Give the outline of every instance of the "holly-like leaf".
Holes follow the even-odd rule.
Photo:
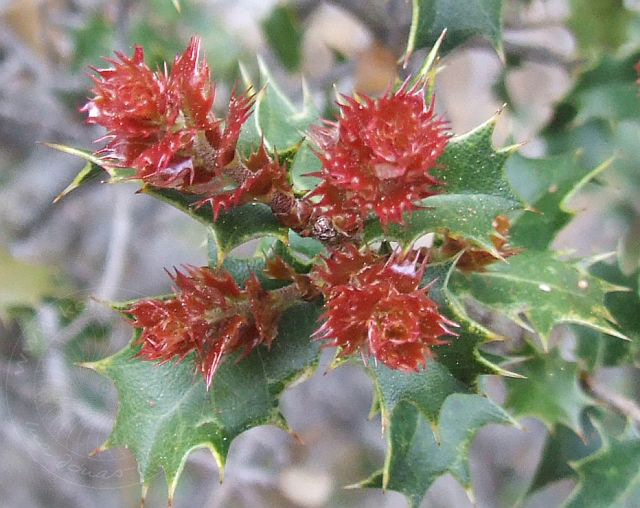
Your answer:
[[[221,212],[214,223],[212,209],[208,205],[198,208],[192,206],[196,198],[181,193],[172,189],[162,189],[145,186],[140,190],[172,205],[210,228],[215,245],[218,258],[218,264],[222,263],[226,255],[234,248],[252,239],[267,236],[272,236],[286,242],[288,238],[288,230],[275,217],[269,208],[262,204],[249,204]]]
[[[277,84],[264,63],[260,59],[259,64],[263,89],[256,101],[254,120],[257,126],[258,131],[263,137],[268,149],[282,153],[286,153],[296,149],[305,137],[305,132],[309,125],[316,121],[319,116],[318,112],[306,87],[303,82],[304,99],[302,109],[296,108]]]
[[[599,451],[585,458],[571,464],[579,476],[579,483],[565,504],[563,508],[615,508],[634,505],[625,503],[625,497],[638,489],[640,482],[640,439],[636,438],[619,439],[602,435],[603,445]]]
[[[188,454],[195,448],[207,447],[211,450],[219,467],[221,476],[231,441],[241,433],[257,425],[272,424],[286,429],[286,423],[278,408],[278,397],[288,384],[311,373],[317,362],[320,344],[308,338],[316,327],[320,309],[317,304],[301,303],[285,311],[278,324],[278,334],[270,350],[260,345],[251,355],[237,362],[235,358],[229,358],[220,366],[212,386],[208,392],[203,381],[195,372],[191,356],[179,363],[172,362],[162,365],[134,358],[136,347],[132,343],[111,357],[85,365],[110,378],[114,383],[118,392],[119,408],[113,431],[101,449],[123,446],[131,450],[137,460],[141,481],[146,488],[154,476],[162,470],[166,476],[171,500]]]
[[[113,183],[130,180],[135,177],[135,170],[128,168],[115,168],[106,166],[103,160],[92,152],[64,145],[51,143],[45,143],[48,147],[83,159],[87,162],[80,171],[63,191],[55,198],[54,202],[58,201],[71,192],[84,184],[100,175],[104,171],[108,176],[108,182]]]
[[[417,507],[433,482],[443,474],[450,473],[457,479],[468,492],[471,488],[471,480],[468,463],[469,447],[477,431],[485,425],[491,423],[508,424],[513,422],[507,413],[487,398],[472,394],[454,393],[445,399],[440,409],[438,417],[438,440],[434,435],[431,424],[415,405],[403,400],[396,404],[390,415],[386,438],[388,447],[384,468],[363,482],[358,486],[390,489],[398,491],[406,495],[411,507]]]
[[[479,375],[492,374],[510,376],[514,374],[501,368],[479,350],[480,345],[496,337],[490,333],[486,333],[485,329],[466,317],[461,306],[449,289],[449,283],[452,276],[455,272],[455,265],[457,258],[449,261],[429,265],[426,270],[422,282],[423,286],[429,286],[429,296],[438,304],[440,312],[460,325],[454,330],[458,335],[448,340],[446,344],[433,347],[432,350],[438,362],[447,368],[453,375],[457,379],[469,389],[475,388],[475,384]]]
[[[443,30],[447,29],[447,35],[442,45],[442,54],[446,53],[459,46],[471,38],[478,36],[488,39],[498,52],[502,56],[502,0],[467,0],[463,2],[456,0],[413,0],[412,22],[406,52],[406,59],[416,49],[433,46]]]
[[[488,422],[506,423],[511,421],[504,411],[486,398],[469,394],[477,389],[476,381],[478,376],[484,374],[512,375],[485,359],[477,347],[488,339],[475,331],[465,321],[456,331],[459,336],[448,339],[448,343],[433,348],[434,357],[428,360],[426,368],[416,373],[406,373],[375,364],[367,369],[374,383],[374,401],[371,409],[381,413],[383,427],[386,431],[388,446],[384,469],[358,485],[362,487],[390,488],[406,494],[412,506],[417,505],[435,479],[441,475],[450,472],[459,479],[466,489],[470,489],[468,465],[468,446],[476,430]],[[449,278],[455,267],[455,260],[428,265],[422,281],[422,285],[429,285],[429,295],[438,305],[441,312],[451,318],[456,315],[451,308],[447,286]]]
[[[492,264],[485,272],[466,274],[457,273],[452,276],[449,287],[456,299],[471,297],[490,309],[503,313],[525,328],[537,331],[545,348],[551,331],[557,323],[575,323],[584,325],[623,339],[628,338],[613,325],[613,318],[603,303],[608,292],[625,290],[593,276],[577,265],[559,260],[550,252],[528,251],[510,258],[508,262]],[[528,323],[521,318],[521,314],[527,317]]]
[[[432,426],[436,426],[439,413],[442,405],[448,396],[457,392],[466,392],[467,388],[451,374],[445,366],[436,361],[430,361],[426,368],[417,373],[410,373],[388,368],[381,364],[375,365],[368,369],[374,383],[374,387],[383,423],[383,428],[387,427],[392,413],[397,406],[403,401],[411,403],[416,407]]]
[[[492,137],[497,117],[493,117],[489,121],[466,134],[452,138],[438,162],[442,169],[433,171],[435,177],[443,182],[443,193],[423,200],[421,204],[424,208],[407,216],[403,225],[391,224],[384,230],[377,220],[371,219],[365,226],[364,239],[369,242],[385,238],[408,245],[426,233],[448,231],[452,237],[462,237],[495,255],[500,256],[491,240],[495,230],[493,223],[496,216],[505,214],[523,207],[514,193],[505,175],[505,162],[517,147],[508,147],[496,151],[492,145]]]
[[[509,232],[511,243],[528,249],[543,250],[547,249],[557,233],[569,222],[574,214],[567,206],[567,202],[587,183],[609,166],[610,160],[589,171],[579,163],[578,155],[565,154],[546,159],[530,159],[517,154],[507,161],[507,174],[513,187],[533,211],[524,213],[513,221]]]
[[[557,424],[562,424],[581,436],[584,434],[581,424],[581,417],[585,408],[593,404],[592,400],[580,387],[578,377],[579,371],[578,364],[564,360],[557,349],[541,354],[530,347],[525,354],[528,358],[515,370],[526,379],[505,379],[508,394],[505,406],[510,410],[514,417],[528,416],[537,418],[546,424],[549,430],[553,430]]]
[[[100,166],[88,161],[82,169],[67,186],[63,191],[58,194],[54,200],[54,203],[57,202],[68,194],[82,185],[96,178],[102,174],[104,170]]]
[[[630,341],[621,341],[616,337],[582,327],[574,327],[577,340],[576,349],[576,354],[584,367],[591,371],[601,367],[612,367],[627,364],[637,364],[640,350],[640,296],[638,292],[638,271],[626,277],[616,265],[601,262],[590,267],[590,273],[616,285],[629,288],[629,291],[610,292],[605,297],[605,305],[617,323],[619,331],[629,337]]]

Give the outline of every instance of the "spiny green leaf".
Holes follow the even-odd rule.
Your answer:
[[[309,302],[293,306],[283,314],[278,327],[278,335],[270,350],[260,346],[248,357],[238,362],[233,358],[227,359],[220,367],[210,390],[206,390],[203,380],[195,372],[190,355],[183,362],[160,365],[135,358],[136,349],[133,342],[116,354],[87,366],[110,378],[114,383],[118,392],[119,408],[114,428],[102,449],[120,446],[128,447],[137,459],[142,483],[147,486],[154,476],[163,469],[167,478],[170,499],[174,492],[188,454],[195,448],[206,447],[211,450],[222,472],[231,441],[242,432],[257,425],[272,424],[286,428],[286,424],[278,409],[278,396],[290,382],[310,373],[316,364],[319,352],[319,343],[308,339],[317,326],[318,306]]]
[[[621,341],[616,337],[582,327],[574,327],[577,339],[576,354],[584,367],[591,371],[601,367],[610,367],[638,363],[638,354],[640,350],[640,296],[638,292],[638,271],[627,277],[619,271],[618,266],[600,262],[590,267],[590,273],[610,283],[623,287],[629,287],[629,291],[610,292],[605,297],[605,305],[617,323],[619,331],[629,337],[630,341]]]
[[[520,203],[519,198],[515,195],[505,174],[505,164],[508,158],[518,149],[518,145],[509,146],[495,151],[492,142],[492,138],[498,118],[497,113],[486,122],[465,134],[452,138],[438,162],[442,169],[437,169],[433,172],[437,179],[444,182],[446,194],[482,194],[500,197]]]
[[[389,419],[397,405],[404,401],[413,404],[432,425],[436,425],[440,409],[446,398],[453,393],[467,391],[466,387],[455,378],[443,365],[436,361],[428,361],[428,367],[416,373],[410,373],[388,368],[381,364],[372,366],[368,370],[373,380],[384,428],[388,425]]]
[[[557,233],[569,222],[574,213],[566,207],[568,200],[588,182],[609,166],[609,160],[592,170],[585,169],[579,162],[577,155],[565,154],[546,159],[529,159],[517,154],[507,162],[507,174],[513,187],[534,211],[524,213],[512,222],[509,234],[511,243],[528,249],[543,250],[547,249]]]
[[[71,192],[87,182],[100,175],[103,170],[109,175],[108,182],[113,183],[129,180],[135,176],[135,170],[127,168],[116,168],[108,167],[101,158],[89,151],[76,148],[60,144],[46,143],[46,146],[65,153],[84,159],[87,163],[64,190],[55,198],[54,202],[58,201]]]
[[[455,273],[455,265],[457,258],[449,261],[428,265],[422,280],[422,286],[429,286],[429,297],[438,304],[440,312],[460,325],[454,330],[458,335],[449,339],[446,344],[431,348],[438,362],[446,367],[453,376],[470,389],[474,389],[478,376],[485,374],[493,374],[509,376],[514,374],[499,367],[479,350],[480,345],[496,337],[489,334],[484,333],[484,329],[466,318],[459,303],[449,290],[449,281]]]
[[[501,368],[484,355],[479,349],[480,345],[495,337],[485,334],[483,328],[475,326],[474,322],[466,319],[459,308],[459,304],[450,292],[448,287],[451,276],[455,273],[455,265],[456,259],[450,261],[428,265],[422,282],[424,286],[429,285],[429,296],[438,304],[440,312],[449,318],[458,322],[459,327],[454,329],[458,335],[447,340],[446,344],[431,348],[438,362],[446,367],[453,376],[470,389],[474,388],[479,375],[488,374],[504,375],[509,376],[514,374]]]
[[[305,132],[309,125],[318,119],[318,114],[311,97],[305,86],[303,87],[304,95],[303,109],[297,109],[278,86],[264,63],[259,60],[263,90],[258,96],[255,108],[255,119],[259,131],[263,136],[267,147],[280,153],[285,153],[294,149],[301,143],[305,136]]]
[[[87,182],[94,179],[103,173],[103,169],[99,166],[93,163],[88,161],[85,165],[64,190],[56,196],[53,203],[57,202],[71,192]]]
[[[464,275],[456,272],[452,277],[449,287],[455,298],[472,297],[483,305],[506,315],[524,327],[538,332],[545,348],[550,332],[557,323],[575,323],[585,325],[612,335],[626,339],[625,335],[618,331],[612,323],[613,318],[604,304],[605,295],[609,292],[623,289],[591,275],[577,265],[558,260],[551,252],[528,251],[510,258],[507,262],[493,264],[484,272]],[[526,315],[529,325],[522,320],[521,314]]]
[[[433,46],[444,29],[448,31],[442,45],[442,53],[447,53],[465,42],[472,37],[479,36],[486,38],[491,42],[500,55],[502,55],[502,0],[467,0],[463,2],[456,0],[413,0],[412,22],[406,52],[405,59],[416,49]]]
[[[495,231],[493,224],[495,217],[521,208],[521,202],[514,194],[505,176],[504,165],[509,156],[515,151],[515,147],[509,147],[496,151],[492,145],[492,137],[497,117],[493,117],[489,121],[466,134],[452,138],[438,162],[443,169],[433,171],[435,177],[444,182],[443,193],[423,200],[420,205],[426,208],[419,210],[406,217],[404,225],[390,225],[384,231],[378,220],[369,220],[365,226],[364,239],[369,242],[385,238],[408,245],[426,233],[448,231],[453,237],[462,237],[494,254],[499,255],[491,239]]]
[[[286,242],[288,238],[287,229],[275,217],[271,211],[266,205],[258,204],[248,204],[219,213],[218,219],[214,223],[212,210],[208,205],[197,209],[192,206],[196,198],[181,193],[172,189],[162,189],[145,186],[141,191],[164,201],[179,209],[210,228],[215,242],[219,265],[223,261],[225,256],[234,248],[252,239],[264,236],[272,236]]]
[[[529,416],[537,418],[544,422],[551,431],[557,424],[561,424],[571,429],[578,435],[584,435],[581,425],[581,417],[584,409],[588,406],[593,404],[593,400],[583,391],[579,384],[578,375],[579,371],[577,363],[565,361],[556,349],[542,355],[530,347],[524,355],[528,357],[516,370],[527,379],[505,379],[508,394],[505,405],[515,417]]]
[[[428,489],[437,478],[446,473],[451,473],[469,492],[471,488],[471,481],[468,463],[468,452],[472,439],[480,428],[489,423],[513,423],[507,413],[485,397],[469,394],[455,393],[446,398],[440,409],[438,420],[438,440],[436,440],[430,423],[414,405],[405,401],[400,401],[391,413],[387,433],[388,450],[383,470],[361,483],[361,487],[376,487],[399,491],[407,496],[412,507],[417,507]]]
[[[571,464],[579,476],[579,481],[577,486],[563,506],[567,508],[616,508],[624,506],[633,506],[625,504],[624,499],[630,492],[638,489],[640,482],[640,439],[636,438],[620,440],[612,437],[607,439],[603,436],[604,441],[601,449],[592,455]]]

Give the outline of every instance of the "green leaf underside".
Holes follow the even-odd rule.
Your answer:
[[[288,384],[312,372],[319,355],[319,343],[309,340],[309,336],[316,328],[320,310],[317,304],[303,303],[286,310],[279,323],[278,334],[270,350],[260,347],[239,363],[230,358],[221,365],[208,393],[201,377],[195,373],[191,357],[187,357],[183,362],[160,365],[134,358],[136,350],[131,344],[114,355],[89,366],[113,380],[118,392],[119,408],[115,426],[104,447],[123,446],[129,448],[137,459],[142,483],[146,485],[161,469],[165,472],[171,498],[188,453],[195,448],[208,447],[213,453],[221,471],[231,442],[240,433],[256,425],[271,424],[286,428],[286,424],[278,409],[278,397]]]
[[[524,327],[537,331],[545,347],[552,328],[559,323],[575,323],[584,325],[624,339],[625,335],[619,332],[612,323],[612,317],[604,304],[605,294],[621,289],[587,273],[575,265],[556,259],[551,252],[528,251],[510,258],[508,262],[492,264],[485,272],[466,274],[455,273],[451,278],[450,288],[456,299],[471,297],[490,309],[501,312]],[[525,315],[530,326],[521,319],[521,312]]]
[[[387,432],[388,452],[384,469],[359,485],[363,487],[380,487],[398,491],[406,495],[411,507],[417,507],[433,482],[441,475],[451,473],[468,490],[472,487],[468,463],[468,450],[472,440],[478,430],[488,423],[511,423],[509,416],[500,408],[488,399],[479,395],[455,393],[445,399],[440,408],[438,419],[438,439],[436,440],[431,424],[415,405],[403,400],[396,404],[390,416]]]
[[[583,436],[584,432],[581,423],[581,417],[585,408],[593,404],[592,399],[586,395],[580,386],[578,378],[579,372],[578,364],[564,360],[557,349],[540,355],[530,347],[524,355],[530,357],[515,370],[527,379],[505,379],[507,390],[507,399],[505,405],[514,417],[528,416],[538,418],[552,431],[558,423],[567,427],[577,434]]]
[[[507,161],[507,174],[513,187],[534,212],[525,212],[513,221],[509,233],[509,237],[512,244],[535,250],[543,250],[547,249],[559,231],[571,220],[573,213],[567,206],[568,200],[588,182],[610,165],[605,163],[592,170],[587,169],[580,164],[577,155],[565,154],[547,159],[530,159],[516,154]]]
[[[609,442],[605,442],[600,450],[593,454],[572,464],[579,477],[578,484],[565,504],[563,508],[617,508],[623,506],[632,506],[624,503],[625,496],[631,492],[637,490],[640,485],[640,439],[631,439],[619,440],[612,437]]]
[[[462,2],[458,0],[413,0],[413,9],[412,22],[406,52],[408,56],[416,49],[433,47],[443,30],[447,29],[447,34],[441,46],[441,53],[445,54],[454,49],[473,37],[480,36],[489,40],[498,52],[502,55],[502,0],[466,0]]]
[[[420,204],[424,209],[416,211],[405,217],[405,225],[390,225],[384,230],[377,220],[369,220],[365,226],[364,239],[369,242],[385,238],[397,241],[407,246],[426,233],[448,231],[453,237],[462,237],[494,254],[498,254],[490,238],[495,231],[492,224],[496,216],[506,214],[523,207],[511,188],[504,171],[505,162],[514,151],[514,146],[495,151],[492,145],[492,136],[497,118],[495,117],[466,134],[452,138],[438,162],[441,169],[432,170],[435,177],[443,182],[442,193],[423,200]]]
[[[267,205],[259,204],[249,204],[221,212],[218,217],[217,221],[213,222],[213,213],[209,205],[197,209],[191,205],[197,199],[172,189],[162,189],[147,187],[143,187],[142,192],[151,195],[168,203],[189,215],[211,229],[217,249],[218,264],[222,263],[226,254],[236,247],[252,239],[270,235],[285,242],[288,240],[288,230],[275,217]]]

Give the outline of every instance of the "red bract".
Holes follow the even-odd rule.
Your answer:
[[[238,286],[229,273],[222,270],[214,271],[206,267],[199,268],[187,267],[185,273],[178,271],[172,277],[175,287],[175,294],[167,299],[155,299],[136,302],[125,312],[133,317],[133,326],[142,330],[137,342],[141,347],[138,356],[144,359],[165,363],[174,359],[180,361],[191,352],[195,353],[197,367],[204,377],[207,387],[211,384],[215,372],[224,356],[240,350],[245,356],[260,344],[271,345],[277,330],[277,323],[280,313],[279,307],[273,296],[262,289],[254,274],[249,278],[244,290]]]
[[[429,173],[447,145],[448,137],[444,123],[434,116],[433,102],[427,109],[424,100],[423,82],[410,88],[406,82],[398,91],[374,100],[366,96],[346,97],[340,107],[341,114],[337,122],[315,130],[313,136],[320,150],[318,156],[322,162],[322,170],[315,175],[323,180],[311,195],[321,197],[317,205],[325,215],[332,217],[338,228],[349,228],[373,211],[383,224],[402,222],[404,212],[416,209],[416,202],[435,193],[435,187],[439,182]]]
[[[177,189],[192,193],[215,192],[224,184],[214,180],[221,175],[221,170],[234,159],[236,145],[241,126],[248,118],[254,99],[246,95],[232,95],[224,129],[211,110],[215,95],[208,66],[201,54],[200,40],[194,36],[183,54],[176,58],[170,72],[153,72],[145,65],[142,47],[136,47],[132,58],[116,53],[118,59],[106,60],[113,66],[106,69],[96,69],[94,96],[81,110],[88,113],[88,122],[102,125],[108,130],[106,147],[100,152],[106,163],[114,167],[130,167],[136,169],[136,177],[153,186]]]
[[[418,263],[418,253],[408,256],[393,255],[386,260],[370,252],[361,253],[352,245],[344,251],[335,251],[326,261],[326,269],[315,269],[314,274],[325,296],[325,322],[316,333],[317,337],[329,340],[328,345],[340,348],[340,355],[344,356],[359,351],[365,357],[368,352],[381,362],[391,368],[409,371],[415,371],[426,364],[425,358],[431,355],[431,346],[445,343],[438,338],[444,335],[456,335],[447,328],[456,325],[440,314],[436,305],[428,296],[428,288],[418,288],[424,272],[425,262]]]

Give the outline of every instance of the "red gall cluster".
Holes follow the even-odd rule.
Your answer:
[[[315,175],[323,180],[311,195],[320,198],[315,206],[332,219],[337,228],[347,232],[357,228],[369,213],[375,213],[383,224],[403,222],[403,213],[418,209],[416,202],[434,194],[438,182],[428,171],[437,166],[437,160],[444,150],[449,138],[443,121],[434,116],[433,102],[427,109],[424,98],[424,82],[411,86],[406,82],[396,93],[389,92],[376,100],[363,95],[356,98],[344,97],[344,103],[340,104],[340,116],[337,121],[315,130],[312,135],[319,148],[317,155],[322,160],[322,170]]]
[[[454,256],[464,250],[456,264],[456,268],[466,272],[484,272],[487,266],[498,261],[522,252],[522,248],[512,247],[509,243],[509,234],[510,222],[507,217],[500,215],[495,218],[493,224],[495,232],[492,236],[492,242],[500,257],[495,256],[491,253],[481,248],[476,247],[463,239],[454,238],[446,234],[439,253],[445,259]]]
[[[88,116],[88,122],[101,125],[108,130],[106,147],[99,152],[108,166],[136,169],[135,178],[155,187],[177,189],[184,192],[206,196],[199,204],[211,203],[216,217],[221,209],[239,205],[256,198],[268,202],[275,188],[290,190],[285,168],[269,157],[263,147],[245,162],[232,164],[236,157],[236,146],[242,125],[248,119],[253,103],[253,96],[232,94],[224,123],[211,112],[216,91],[210,79],[210,70],[201,52],[200,39],[193,37],[183,54],[176,58],[170,71],[152,71],[144,62],[143,48],[136,47],[132,58],[116,52],[117,59],[107,59],[111,67],[104,69],[95,69],[93,97],[82,109]],[[234,182],[239,186],[232,192],[222,192],[223,188]]]
[[[189,353],[195,352],[197,369],[202,373],[208,388],[211,383],[215,372],[224,357],[237,351],[242,351],[244,357],[260,344],[270,346],[277,332],[277,324],[282,308],[282,302],[276,293],[264,291],[253,273],[247,281],[244,290],[240,288],[229,273],[223,270],[212,270],[206,267],[187,267],[184,273],[177,271],[172,276],[175,294],[167,299],[142,300],[135,303],[125,312],[132,317],[132,325],[142,330],[137,342],[141,347],[138,356],[145,359],[165,363],[175,359],[180,362]]]
[[[325,267],[315,267],[313,274],[325,298],[324,323],[316,333],[316,337],[328,340],[327,346],[340,347],[339,355],[346,356],[358,351],[365,358],[369,354],[390,368],[408,371],[415,371],[424,366],[433,346],[446,343],[439,338],[444,335],[456,335],[447,328],[456,325],[439,313],[436,303],[428,297],[428,288],[420,288],[426,262],[426,256],[419,262],[420,254],[416,251],[409,255],[394,254],[385,259],[369,251],[360,252],[354,245],[346,245],[343,250],[335,250],[325,261]]]

